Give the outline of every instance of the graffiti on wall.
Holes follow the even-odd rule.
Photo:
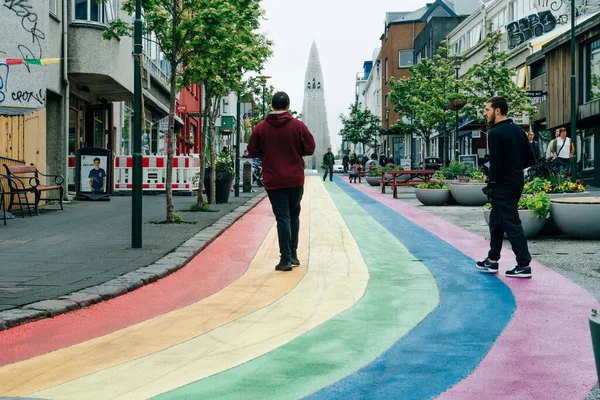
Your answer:
[[[570,23],[570,16],[571,0],[535,0],[535,5],[537,13],[533,13],[523,18],[511,22],[506,25],[507,37],[507,41],[509,49],[513,49],[532,39],[539,37],[553,30],[559,25]],[[600,11],[600,0],[575,0],[576,17],[588,15]]]
[[[41,59],[44,55],[46,44],[46,28],[48,11],[46,8],[49,2],[37,0],[0,0],[0,25],[2,29],[2,39],[0,43],[0,107],[9,107],[17,109],[36,109],[45,106],[45,76],[43,67],[26,63],[18,66],[13,66],[2,60],[11,59]]]

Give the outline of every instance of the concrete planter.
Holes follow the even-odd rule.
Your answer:
[[[578,238],[587,239],[600,239],[600,197],[585,196],[577,197],[566,197],[551,199],[551,214],[558,228],[567,235]]]
[[[465,206],[484,206],[488,201],[488,197],[481,191],[487,184],[479,182],[457,182],[455,183],[450,183],[450,189],[453,197],[457,202],[459,204]]]
[[[441,206],[448,202],[450,195],[450,189],[432,189],[416,188],[415,193],[417,198],[423,205],[428,206]]]
[[[366,178],[367,183],[371,186],[380,186],[381,177],[379,176],[375,177],[369,176],[364,177]]]
[[[532,215],[532,210],[519,210],[519,216],[522,223],[523,228],[524,232],[526,238],[530,238],[535,236],[539,234],[546,224],[548,219],[544,218],[539,218]],[[489,226],[489,217],[491,210],[484,210],[484,219]]]
[[[552,213],[540,235],[559,235],[563,233],[558,227],[555,222]],[[589,196],[591,192],[587,192],[575,193],[549,193],[548,195],[550,199],[570,197],[574,197]]]

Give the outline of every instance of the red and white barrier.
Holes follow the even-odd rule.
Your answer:
[[[193,184],[192,179],[196,174],[200,172],[200,162],[199,157],[187,156],[173,158],[173,166],[172,189],[174,191],[182,192],[196,190],[198,187],[198,183]],[[142,159],[142,169],[143,173],[142,186],[142,191],[162,191],[166,190],[166,174],[167,156],[144,156]],[[114,188],[115,192],[132,190],[132,178],[133,158],[130,154],[126,156],[118,156],[114,158],[114,171],[113,176]],[[68,183],[74,186],[75,178],[75,156],[69,156],[69,166]]]

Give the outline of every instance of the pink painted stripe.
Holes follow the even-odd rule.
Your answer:
[[[535,261],[531,264],[534,275],[533,279],[512,279],[499,276],[511,289],[517,302],[517,309],[511,321],[492,348],[473,373],[438,398],[446,400],[479,400],[484,396],[488,398],[519,399],[584,399],[597,383],[597,379],[589,329],[588,316],[591,308],[598,308],[599,303],[590,293],[558,273]],[[401,214],[406,218],[437,236],[474,260],[485,257],[489,248],[489,241],[402,201],[394,199],[364,185],[355,185],[354,187]],[[515,265],[513,252],[505,248],[502,253],[501,272]]]

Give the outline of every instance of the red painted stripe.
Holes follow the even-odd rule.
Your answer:
[[[142,188],[144,189],[148,189],[150,188],[150,184],[142,184]]]
[[[142,160],[142,167],[144,168],[148,168],[150,163],[149,160],[149,158],[145,157]]]
[[[75,168],[76,166],[76,159],[73,157],[69,157],[68,162],[68,167],[71,168]]]
[[[185,158],[185,167],[188,168],[190,167],[190,160],[189,158]]]
[[[173,184],[171,185],[172,189],[179,189],[179,184]]]
[[[177,157],[174,157],[172,162],[173,164],[173,168],[178,168],[179,162]]]
[[[126,188],[127,186],[127,189],[132,189],[132,184],[127,184]]]
[[[244,216],[189,263],[186,267],[159,281],[114,299],[94,305],[89,308],[27,324],[0,332],[0,366],[20,361],[98,337],[197,302],[215,293],[235,281],[246,271],[274,221],[269,202],[261,201],[258,206]]]
[[[157,189],[165,189],[165,184],[158,184],[156,185]]]
[[[127,159],[126,164],[127,168],[132,168],[133,166],[133,161],[132,157],[127,157]]]
[[[156,167],[159,168],[164,168],[165,166],[165,159],[161,157],[156,159]]]

